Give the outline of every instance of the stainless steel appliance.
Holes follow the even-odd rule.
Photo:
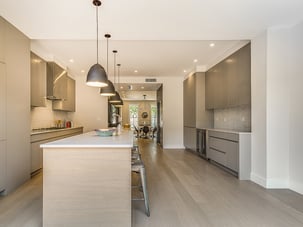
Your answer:
[[[197,150],[196,150],[199,156],[200,156],[206,159],[207,158],[206,151],[206,130],[204,129],[197,129]]]

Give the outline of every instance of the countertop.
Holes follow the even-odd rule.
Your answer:
[[[76,126],[78,127],[66,128],[47,128],[35,129],[31,131],[31,135],[41,134],[46,133],[55,132],[69,130],[80,128],[83,128],[83,126]]]
[[[251,134],[251,132],[240,131],[232,130],[225,129],[205,128],[197,128],[200,129],[211,131],[215,131],[228,133],[241,134]]]
[[[41,145],[42,148],[125,148],[132,147],[133,145],[133,135],[132,131],[124,130],[121,134],[117,136],[101,137],[96,134],[97,133],[93,131],[79,135],[74,136],[59,140]]]

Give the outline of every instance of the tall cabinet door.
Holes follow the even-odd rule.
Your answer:
[[[0,63],[0,192],[4,190],[5,188],[5,181],[6,161],[6,75],[5,64],[1,62]]]

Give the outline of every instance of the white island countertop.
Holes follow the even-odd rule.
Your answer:
[[[129,148],[133,146],[133,135],[132,131],[123,131],[120,135],[114,136],[102,137],[97,135],[95,131],[90,132],[79,135],[51,142],[44,144],[41,145],[42,148]]]

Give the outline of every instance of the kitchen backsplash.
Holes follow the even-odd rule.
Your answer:
[[[214,128],[220,129],[224,129],[240,131],[244,131],[246,132],[251,131],[251,109],[250,105],[245,105],[245,106],[223,109],[215,109],[214,112]]]
[[[68,114],[67,112],[59,111],[53,111],[52,108],[52,101],[50,100],[46,100],[46,107],[37,107],[31,108],[31,127],[32,129],[39,128],[46,128],[55,126],[55,121],[58,120],[68,120]]]

